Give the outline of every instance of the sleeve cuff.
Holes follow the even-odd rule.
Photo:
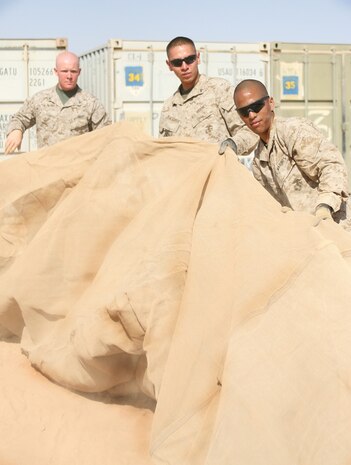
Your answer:
[[[342,200],[341,196],[338,195],[333,193],[323,193],[318,196],[315,207],[316,209],[319,204],[325,204],[329,206],[333,209],[333,212],[337,212],[340,208]]]

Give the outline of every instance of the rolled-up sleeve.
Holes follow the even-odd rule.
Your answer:
[[[36,121],[35,111],[33,99],[27,99],[19,110],[12,116],[9,124],[7,128],[7,135],[14,130],[21,130],[23,134],[26,130],[35,125]]]
[[[311,179],[317,182],[317,186],[318,194],[316,206],[322,202],[331,206],[335,212],[339,210],[343,200],[347,199],[349,194],[347,169],[345,163],[341,154],[336,147],[323,136],[317,128],[310,122],[306,121],[306,123],[300,126],[299,130],[292,148],[293,157],[299,169]]]
[[[94,103],[94,107],[93,110],[91,117],[91,130],[94,130],[111,124],[111,120],[106,111],[103,105],[96,99]]]

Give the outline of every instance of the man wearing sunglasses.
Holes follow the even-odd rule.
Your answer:
[[[249,129],[261,138],[256,149],[252,167],[253,175],[281,205],[299,211],[306,211],[314,214],[321,219],[332,219],[342,225],[346,229],[351,231],[350,204],[348,200],[348,182],[347,169],[341,154],[308,119],[295,117],[285,118],[276,116],[274,112],[274,99],[269,96],[266,88],[260,81],[252,80],[243,80],[235,87],[234,100],[237,112]]]
[[[233,100],[234,87],[227,81],[221,78],[209,78],[199,73],[200,54],[196,50],[193,40],[185,37],[176,37],[167,45],[167,64],[169,68],[179,79],[181,83],[177,90],[164,104],[161,114],[159,132],[161,137],[175,136],[196,138],[200,140],[212,142],[219,142],[231,136],[231,144],[239,155],[245,155],[251,153],[259,140],[242,122],[236,113]]]

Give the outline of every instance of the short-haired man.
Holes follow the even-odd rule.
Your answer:
[[[111,121],[102,105],[97,98],[79,88],[77,81],[80,73],[79,60],[78,56],[71,52],[65,51],[57,56],[54,70],[58,80],[57,86],[39,92],[32,97],[26,100],[18,112],[13,115],[8,127],[5,145],[5,154],[11,153],[20,148],[25,131],[36,124],[37,142],[38,147],[48,146],[72,136],[79,135],[99,128],[108,125]]]
[[[248,128],[260,137],[253,161],[252,170],[255,177],[272,195],[282,205],[298,211],[307,211],[323,219],[332,218],[346,229],[351,231],[351,225],[348,198],[348,182],[347,169],[341,154],[336,147],[323,136],[310,120],[298,117],[283,118],[275,115],[274,110],[274,99],[270,97],[266,88],[260,81],[248,79],[240,82],[235,89],[234,98],[236,109],[241,118]]]
[[[219,142],[231,136],[231,145],[240,156],[252,152],[259,139],[247,129],[235,112],[233,97],[234,88],[227,80],[220,78],[210,78],[199,73],[200,55],[191,39],[184,37],[176,37],[167,45],[167,64],[169,68],[179,79],[181,83],[176,92],[164,103],[160,119],[159,132],[161,137],[173,136],[190,137],[211,142]],[[223,152],[226,147],[222,147]]]

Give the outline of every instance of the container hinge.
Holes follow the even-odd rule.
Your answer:
[[[122,49],[123,47],[123,41],[120,39],[110,39],[109,44],[108,44],[110,48],[117,49]]]
[[[261,42],[259,45],[260,52],[268,52],[270,48],[269,43],[265,42]]]
[[[56,47],[60,49],[63,48],[63,49],[67,49],[68,45],[68,40],[65,38],[57,38],[56,41]]]

